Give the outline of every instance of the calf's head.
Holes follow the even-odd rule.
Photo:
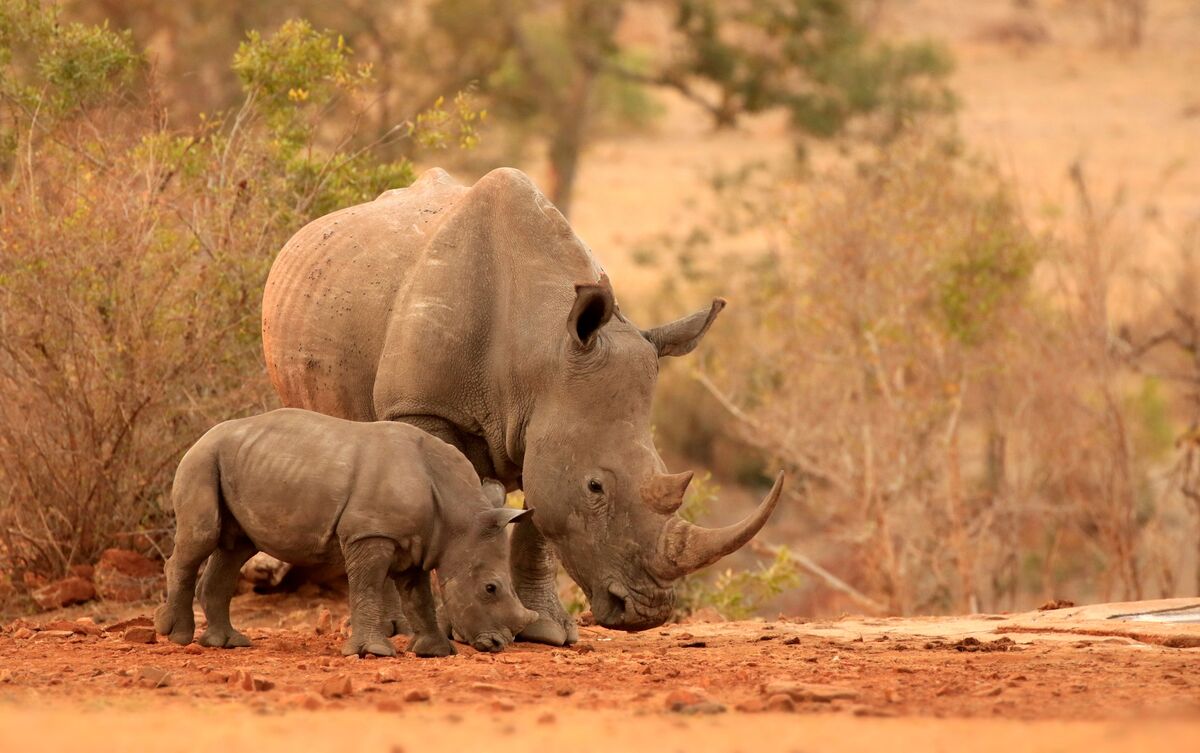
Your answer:
[[[597,283],[576,285],[576,298],[561,335],[556,357],[562,366],[549,373],[527,430],[522,486],[537,514],[533,522],[554,545],[567,571],[588,596],[596,621],[609,628],[643,630],[664,623],[674,609],[674,581],[740,548],[761,529],[779,501],[783,474],[757,510],[739,523],[714,530],[693,525],[676,516],[693,473],[669,474],[653,444],[650,425],[652,401],[660,357],[685,355],[693,349],[726,303],[717,298],[707,310],[650,330],[639,330],[618,312],[606,276]]]
[[[505,534],[506,525],[530,516],[533,510],[520,510],[504,507],[505,488],[496,481],[484,481],[481,493],[487,500],[487,508],[478,512],[468,524],[469,531],[452,537],[438,567],[438,577],[448,618],[459,636],[478,651],[500,652],[519,632],[536,619],[537,614],[525,608],[515,594],[510,575],[508,538]]]

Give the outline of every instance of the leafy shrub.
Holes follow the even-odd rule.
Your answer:
[[[1163,394],[1135,355],[1170,343],[1180,352],[1151,371],[1193,388],[1192,345],[1188,294],[1166,299],[1145,345],[1135,349],[1112,321],[1108,301],[1122,243],[1106,224],[1117,212],[1099,208],[1077,172],[1084,222],[1079,232],[1040,236],[1030,231],[1002,176],[964,155],[954,140],[910,133],[869,161],[836,165],[799,183],[753,167],[717,178],[713,215],[651,247],[642,260],[668,269],[660,302],[722,294],[733,303],[709,335],[692,371],[664,370],[662,391],[688,397],[659,402],[660,425],[683,428],[663,443],[697,456],[714,453],[694,445],[735,431],[758,460],[790,467],[801,521],[788,530],[773,524],[762,537],[785,543],[800,562],[801,545],[835,575],[824,582],[864,608],[899,613],[1031,607],[1068,589],[1076,598],[1138,599],[1153,582],[1165,596],[1192,577],[1179,531],[1195,498],[1195,449],[1169,411],[1180,396]],[[783,559],[753,574],[728,573],[708,592],[689,598],[739,611],[791,571]]]
[[[410,183],[414,174],[409,161],[375,162],[379,138],[361,144],[354,130],[330,131],[322,115],[333,107],[361,110],[360,86],[369,76],[337,36],[293,20],[272,36],[248,35],[233,63],[245,86],[242,106],[228,114],[206,117],[184,130],[171,125],[155,104],[155,90],[127,36],[96,26],[60,23],[54,10],[18,0],[0,0],[0,127],[10,148],[0,175],[0,473],[5,491],[0,500],[0,554],[15,571],[54,576],[114,545],[154,546],[169,534],[165,503],[176,461],[203,430],[218,420],[267,407],[271,399],[261,362],[258,327],[261,290],[274,253],[292,233],[314,216]],[[392,140],[415,134],[412,124],[397,128]],[[466,103],[441,128],[472,112]]]

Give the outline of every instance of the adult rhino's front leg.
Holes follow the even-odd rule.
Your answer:
[[[574,619],[567,614],[557,595],[557,559],[549,543],[529,520],[517,522],[511,540],[511,572],[514,587],[519,598],[526,607],[538,613],[538,619],[529,625],[516,637],[520,640],[559,646],[578,642],[578,629]]]

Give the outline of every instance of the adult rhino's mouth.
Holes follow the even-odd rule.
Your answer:
[[[590,601],[593,615],[598,624],[608,628],[630,631],[639,631],[659,626],[671,618],[675,603],[675,591],[671,588],[663,588],[656,585],[632,590],[622,582],[613,580],[592,591]]]

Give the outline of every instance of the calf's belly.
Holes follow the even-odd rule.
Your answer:
[[[270,498],[261,492],[256,498],[249,494],[240,494],[237,498],[225,500],[228,510],[242,533],[252,541],[257,549],[285,562],[296,565],[311,565],[327,563],[341,563],[340,545],[334,533],[335,525],[344,503],[331,494],[291,489],[289,494],[280,494],[279,490],[272,490]]]

